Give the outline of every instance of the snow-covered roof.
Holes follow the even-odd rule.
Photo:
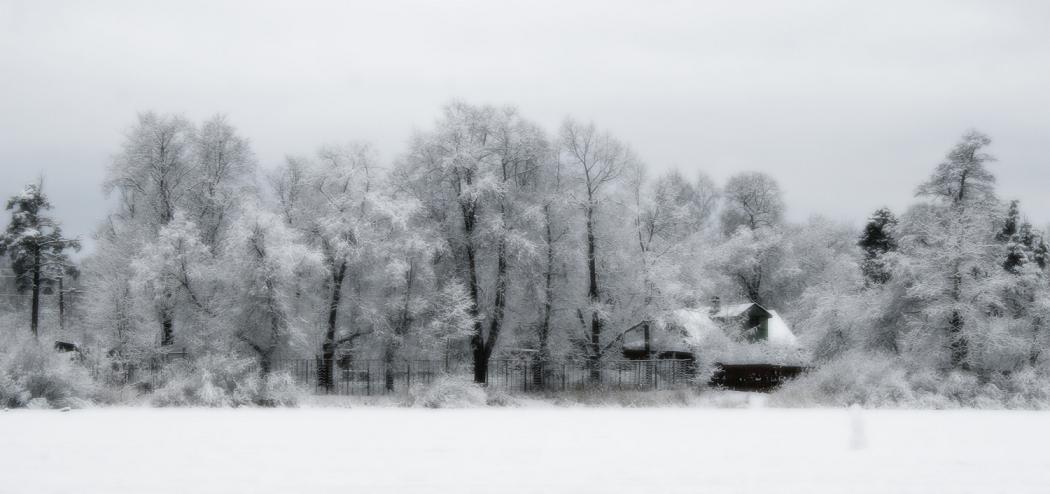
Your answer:
[[[772,317],[767,322],[768,327],[767,340],[772,344],[782,346],[798,346],[798,341],[796,337],[785,320],[775,310],[768,310]]]
[[[718,333],[724,334],[725,328],[715,319],[730,319],[743,314],[757,303],[747,303],[728,306],[713,314],[705,307],[694,309],[680,309],[669,312],[661,321],[654,323],[651,335],[651,349],[657,352],[691,352],[709,336]],[[771,317],[768,321],[767,343],[773,346],[795,348],[799,347],[798,340],[785,320],[775,311],[767,310]],[[645,349],[642,331],[635,331],[623,342],[623,349],[638,351]]]
[[[698,309],[679,309],[669,312],[663,320],[653,325],[651,347],[654,351],[665,352],[689,352],[693,351],[692,345],[703,340],[706,336],[715,331],[721,331],[720,325],[713,321],[706,310]],[[644,350],[644,341],[641,331],[636,331],[623,345],[624,350]]]
[[[752,302],[722,306],[711,315],[716,318],[727,319],[738,317],[744,314],[753,307],[757,306],[761,309],[766,310],[759,305]],[[699,310],[706,310],[710,312],[711,308],[702,308]]]

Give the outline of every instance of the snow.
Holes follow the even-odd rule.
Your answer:
[[[655,409],[530,408],[442,410],[355,408],[351,409],[223,410],[90,409],[68,412],[19,410],[0,414],[0,492],[157,493],[275,493],[279,492],[458,493],[638,493],[642,492],[867,493],[1004,492],[1014,494],[1045,492],[1050,482],[1050,457],[1040,451],[1050,440],[1049,415],[1041,412],[816,410],[659,408]]]
[[[652,333],[652,348],[662,351],[694,352],[697,346],[703,346],[708,337],[723,332],[722,326],[713,320],[709,308],[681,309],[671,311],[663,322]],[[768,322],[768,337],[766,343],[773,347],[796,349],[800,347],[799,342],[788,324],[777,311],[769,310],[771,317]],[[644,348],[644,342],[641,331],[633,331],[622,347],[631,350],[640,350]],[[720,314],[727,311],[738,314],[754,305],[750,304],[741,304],[724,309]],[[666,331],[669,326],[681,331],[681,333]]]
[[[799,346],[798,340],[784,319],[775,310],[768,310],[772,317],[768,320],[768,332],[767,341],[773,345],[795,347]]]
[[[664,321],[656,326],[651,334],[652,340],[651,344],[654,349],[661,351],[694,352],[694,342],[700,342],[713,333],[723,331],[710,317],[706,311],[691,309],[679,309],[670,312]],[[641,331],[634,331],[623,345],[626,350],[644,350],[644,339]],[[668,331],[667,327],[673,327],[683,333]]]
[[[716,332],[721,332],[722,330],[720,326],[712,320],[708,312],[703,310],[681,309],[673,312],[673,319],[686,333],[687,339],[694,341],[701,341],[708,336]]]
[[[728,306],[722,306],[715,315],[716,318],[729,319],[739,317],[756,304],[752,303],[742,303]],[[711,310],[704,307],[704,310]]]

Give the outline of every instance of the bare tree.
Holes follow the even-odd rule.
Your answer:
[[[762,227],[770,227],[780,223],[785,208],[780,189],[773,177],[757,172],[748,172],[735,175],[729,179],[724,189],[725,207],[721,217],[724,234],[731,235],[739,226],[745,226],[752,230]]]
[[[601,338],[604,319],[598,270],[597,223],[599,214],[608,191],[627,169],[638,164],[635,155],[628,147],[607,133],[599,132],[593,124],[583,124],[569,119],[563,124],[560,135],[563,159],[574,169],[580,184],[580,194],[578,198],[585,216],[586,256],[588,279],[588,298],[590,302],[590,326],[588,357],[592,362],[592,378],[598,378],[598,362],[602,356]]]

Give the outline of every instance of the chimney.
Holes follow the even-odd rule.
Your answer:
[[[720,297],[718,296],[712,296],[710,302],[710,314],[713,315],[717,314],[721,310]]]

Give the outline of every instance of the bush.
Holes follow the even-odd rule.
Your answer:
[[[827,363],[785,384],[771,396],[772,404],[786,406],[804,406],[821,405],[844,406],[855,404],[877,407],[914,403],[915,396],[900,360],[891,356],[875,353],[851,352]]]
[[[176,406],[230,407],[249,406],[295,406],[303,391],[298,388],[291,376],[283,373],[276,373],[264,378],[260,376],[252,359],[229,355],[213,354],[190,361],[173,362],[164,368],[160,377],[162,384],[155,390],[150,401],[155,406],[167,407]]]
[[[519,400],[506,391],[505,389],[497,387],[488,387],[484,389],[486,396],[486,403],[488,406],[507,407],[519,406],[520,404]]]
[[[481,407],[487,405],[487,398],[485,390],[479,385],[467,378],[458,376],[441,376],[428,384],[410,387],[404,403],[405,406],[419,406],[429,408],[460,408]]]
[[[907,407],[937,409],[968,408],[993,409],[1009,408],[1038,409],[1050,408],[1050,372],[1036,368],[1025,368],[1016,372],[986,371],[980,373],[957,371],[945,371],[909,363],[891,355],[854,352],[844,355],[786,384],[772,395],[772,403],[784,406],[843,406],[858,404],[867,407]]]
[[[94,402],[107,401],[103,388],[96,383],[88,370],[75,361],[73,353],[60,353],[28,337],[21,338],[9,336],[0,345],[0,397],[0,407],[32,407],[77,408],[88,406]]]

